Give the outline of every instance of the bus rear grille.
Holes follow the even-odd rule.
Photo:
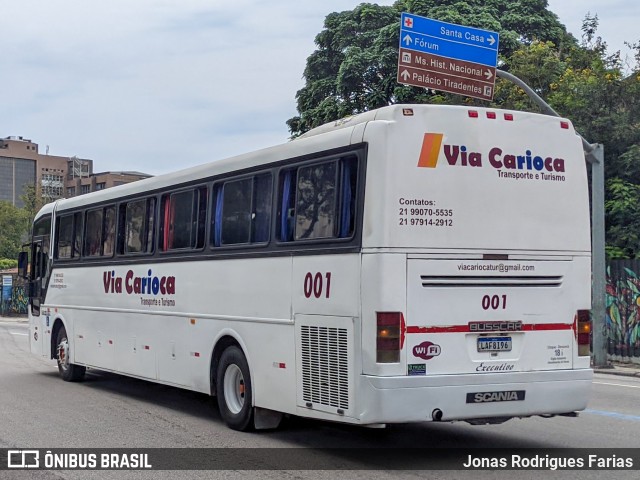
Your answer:
[[[301,327],[301,351],[302,367],[303,401],[343,409],[349,409],[349,401],[348,336],[347,329],[312,326],[302,326]]]
[[[435,276],[421,275],[422,287],[526,287],[530,288],[535,287],[561,287],[564,276],[464,276]]]

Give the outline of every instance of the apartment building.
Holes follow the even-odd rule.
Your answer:
[[[140,172],[109,172],[93,173],[93,160],[62,156],[48,155],[48,146],[44,155],[40,153],[38,144],[19,136],[11,136],[0,139],[0,201],[7,201],[18,207],[23,207],[21,197],[25,192],[26,187],[36,185],[45,202],[49,202],[59,198],[66,198],[150,177],[151,176]]]

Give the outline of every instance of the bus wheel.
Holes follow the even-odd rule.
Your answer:
[[[224,350],[219,362],[216,381],[216,392],[220,414],[227,425],[234,430],[245,431],[250,430],[253,426],[252,387],[247,360],[241,349],[236,346],[230,346]]]
[[[70,349],[66,331],[67,330],[62,326],[58,332],[56,344],[56,355],[58,367],[61,378],[65,381],[75,382],[83,379],[86,371],[85,367],[70,363]]]

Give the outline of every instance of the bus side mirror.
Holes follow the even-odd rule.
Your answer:
[[[18,261],[18,275],[23,278],[27,278],[28,256],[28,252],[19,252]]]

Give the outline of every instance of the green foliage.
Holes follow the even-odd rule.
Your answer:
[[[20,209],[5,201],[0,201],[0,232],[2,232],[0,236],[0,258],[16,259],[28,232],[28,220],[24,210]]]
[[[35,217],[35,216],[44,204],[44,202],[40,188],[36,187],[36,185],[25,185],[23,189],[24,193],[21,195],[21,199],[24,205],[23,209],[28,218],[30,225]]]
[[[288,120],[287,124],[294,138],[316,126],[350,115],[395,103],[479,103],[464,97],[427,91],[423,89],[398,84],[396,80],[399,37],[399,21],[401,12],[405,11],[449,22],[498,31],[500,35],[500,57],[509,57],[522,46],[531,45],[535,40],[549,41],[556,45],[576,42],[567,33],[554,14],[547,10],[547,0],[399,0],[392,6],[381,6],[363,3],[353,10],[329,14],[325,20],[324,28],[316,37],[317,50],[308,57],[304,75],[307,84],[296,94],[299,115]]]
[[[633,182],[633,172],[639,168],[636,163],[623,178],[615,177],[607,181],[605,206],[607,229],[606,233],[607,247],[607,253],[613,258],[640,258],[640,185]],[[639,146],[633,146],[623,157],[627,162],[634,158],[640,163],[640,150]]]
[[[0,258],[0,271],[5,270],[11,269],[17,267],[18,263],[17,264],[17,259],[14,259]]]
[[[577,131],[591,143],[603,143],[605,148],[607,253],[614,257],[640,257],[640,51],[640,42],[627,44],[633,51],[635,65],[626,65],[619,51],[608,55],[606,43],[597,35],[598,17],[587,15],[584,20],[580,42],[568,33],[555,14],[549,11],[547,0],[399,0],[392,6],[361,4],[352,10],[327,15],[323,29],[316,37],[317,49],[308,57],[304,75],[307,83],[296,95],[299,114],[287,121],[292,137],[297,136],[316,126],[347,116],[394,103],[474,104],[519,110],[538,111],[523,90],[505,80],[497,79],[493,103],[397,84],[398,39],[400,12],[409,12],[453,23],[493,30],[500,33],[500,68],[521,78],[563,116],[571,119]]]

